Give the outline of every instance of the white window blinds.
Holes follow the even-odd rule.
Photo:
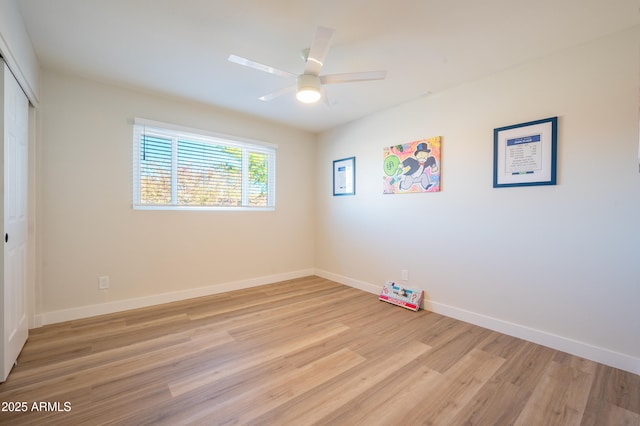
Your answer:
[[[275,205],[275,146],[263,145],[196,131],[186,131],[175,126],[137,119],[134,125],[134,208],[201,209],[273,209]]]

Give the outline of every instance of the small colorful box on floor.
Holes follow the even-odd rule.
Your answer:
[[[415,311],[419,310],[423,297],[424,292],[420,290],[404,287],[393,282],[388,281],[384,284],[378,299],[383,301],[399,306]]]

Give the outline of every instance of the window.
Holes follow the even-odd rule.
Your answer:
[[[134,125],[134,177],[133,204],[135,209],[275,209],[275,145],[243,140],[136,118]]]

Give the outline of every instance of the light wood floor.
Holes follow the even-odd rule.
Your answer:
[[[26,412],[0,412],[0,424],[101,425],[183,424],[346,425],[463,425],[640,425],[640,377],[528,342],[425,311],[416,313],[378,301],[377,297],[315,276],[266,286],[165,305],[48,326],[33,330],[16,366],[0,390],[3,410],[22,407],[13,403],[26,402]],[[34,407],[60,411],[35,411]]]

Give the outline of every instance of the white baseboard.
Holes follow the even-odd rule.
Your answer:
[[[43,326],[44,325],[43,320],[43,315],[41,314],[36,314],[35,316],[34,314],[33,326],[30,328],[38,328]]]
[[[314,269],[308,269],[238,281],[209,286],[147,296],[98,304],[82,306],[73,308],[43,313],[34,317],[34,324],[38,326],[85,318],[167,303],[205,296],[242,289],[313,275]]]
[[[124,300],[84,306],[56,311],[47,312],[34,316],[34,326],[39,326],[123,311],[231,291],[253,287],[312,275],[316,275],[375,295],[379,294],[383,284],[377,285],[317,269],[308,269],[215,285]],[[425,302],[425,309],[443,315],[522,339],[630,372],[640,375],[640,359],[569,338],[524,326],[434,301],[429,300]]]
[[[640,375],[640,359],[563,336],[558,335],[473,312],[430,300],[425,300],[425,310],[463,321],[505,334],[591,360],[606,365]],[[371,284],[322,270],[315,269],[315,275],[346,285],[374,294],[379,294],[382,288],[382,283],[378,285]]]
[[[376,285],[361,281],[353,279],[343,276],[326,271],[317,269],[314,272],[314,274],[320,277],[349,286],[355,288],[374,294],[378,295],[382,289],[382,285]]]

